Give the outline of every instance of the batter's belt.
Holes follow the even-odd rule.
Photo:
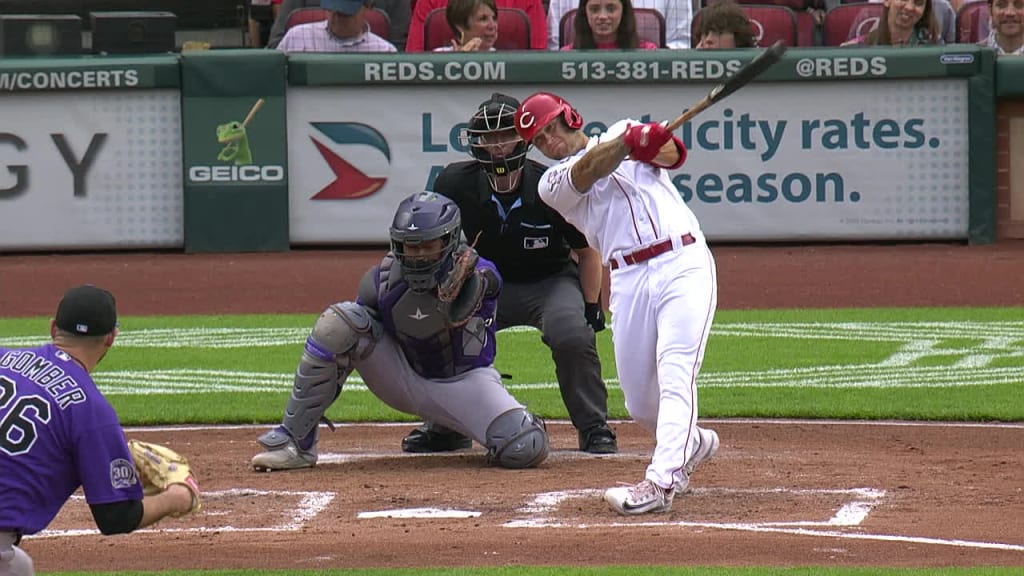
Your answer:
[[[634,265],[651,259],[674,249],[673,238],[667,238],[651,244],[621,255],[620,257],[624,265]],[[686,246],[696,243],[695,237],[689,233],[679,237],[679,242],[680,246]],[[609,265],[612,270],[617,269],[623,265],[619,263],[619,258],[612,258]]]

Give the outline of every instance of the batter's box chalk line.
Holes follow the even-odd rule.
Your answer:
[[[619,520],[620,516],[610,516],[608,522],[574,523],[550,516],[569,500],[584,498],[600,498],[603,493],[602,489],[586,489],[537,493],[532,501],[516,511],[524,517],[504,523],[505,528],[546,528],[583,529],[595,527],[638,528],[671,526],[783,534],[848,539],[917,543],[970,548],[1004,550],[1024,552],[1024,545],[1004,543],[896,535],[872,534],[835,530],[835,528],[856,528],[864,521],[873,508],[882,502],[886,495],[885,490],[869,488],[835,489],[792,489],[784,488],[744,489],[722,488],[693,488],[694,495],[734,494],[774,494],[821,496],[849,496],[850,500],[845,503],[828,519],[787,522],[725,522],[652,521],[653,515],[639,516],[640,521],[626,522]],[[679,498],[685,502],[686,495]]]
[[[236,527],[231,525],[209,526],[199,526],[183,528],[166,527],[141,529],[134,532],[135,534],[158,533],[242,532],[280,532],[297,531],[329,506],[337,496],[336,492],[318,491],[289,491],[237,488],[217,491],[204,491],[202,495],[204,510],[199,513],[199,517],[210,516],[221,518],[231,515],[219,511],[209,514],[212,502],[233,498],[296,498],[297,502],[290,500],[281,513],[283,521],[273,526]],[[101,535],[97,529],[49,529],[32,536],[32,538],[48,538],[91,535]],[[76,494],[71,500],[85,502],[84,497]]]
[[[453,459],[468,456],[477,456],[482,457],[487,454],[484,449],[474,446],[474,448],[447,452],[433,453],[408,453],[396,451],[391,452],[377,451],[372,451],[357,453],[340,453],[334,452],[322,453],[318,455],[317,465],[333,465],[372,460],[401,458],[405,459],[420,458],[443,459]],[[557,449],[550,452],[547,461],[569,461],[644,458],[650,458],[650,451],[622,451],[612,454],[592,454],[572,449]]]

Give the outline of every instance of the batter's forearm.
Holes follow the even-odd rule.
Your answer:
[[[584,154],[582,158],[573,165],[570,174],[571,181],[575,189],[581,193],[587,192],[597,180],[606,177],[612,173],[626,157],[629,151],[621,136],[610,141],[599,144]]]
[[[603,271],[600,254],[594,248],[584,248],[576,251],[578,258],[580,284],[583,294],[585,303],[596,303],[599,301],[603,278]]]

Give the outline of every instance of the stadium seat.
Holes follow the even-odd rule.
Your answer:
[[[805,10],[794,11],[797,24],[797,46],[802,47],[812,47],[817,45],[816,38],[815,39],[817,27],[813,14]]]
[[[860,3],[842,4],[834,7],[826,13],[823,25],[823,46],[838,46],[850,39],[867,34],[876,27],[880,19],[884,4],[859,2]]]
[[[990,16],[987,0],[972,0],[961,5],[956,15],[956,42],[961,43],[975,43],[985,40],[990,34]]]
[[[651,8],[634,8],[634,14],[639,38],[643,41],[647,41],[655,44],[660,48],[666,48],[666,24],[663,16],[658,10]],[[559,46],[565,46],[574,42],[575,36],[574,21],[577,9],[571,9],[562,16],[560,23]]]
[[[498,37],[494,47],[499,50],[531,50],[531,30],[529,18],[523,10],[511,8],[498,8]],[[437,48],[450,45],[454,36],[447,22],[444,8],[438,8],[431,11],[427,16],[424,23],[424,51],[431,51]]]
[[[319,8],[300,8],[289,13],[286,25],[286,29],[290,29],[297,25],[326,20],[329,15],[329,11]],[[369,25],[372,32],[386,40],[390,40],[390,19],[388,14],[379,9],[375,8],[366,12],[366,20]]]
[[[768,5],[754,5],[744,4],[739,6],[745,11],[753,26],[756,45],[760,47],[767,47],[772,45],[775,41],[780,40],[787,46],[798,46],[798,38],[797,18],[792,10],[784,6]],[[698,35],[703,9],[694,15],[691,27],[691,35],[695,43],[699,41]]]

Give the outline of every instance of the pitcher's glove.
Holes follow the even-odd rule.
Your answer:
[[[469,321],[480,308],[487,289],[487,283],[476,267],[480,257],[473,248],[467,248],[456,254],[452,267],[448,274],[438,286],[438,312],[445,316],[449,327],[460,327]]]
[[[152,495],[165,491],[170,485],[181,484],[187,487],[192,495],[192,506],[186,514],[199,511],[201,507],[199,486],[185,457],[165,446],[133,440],[128,440],[128,446],[133,458],[146,495]]]

